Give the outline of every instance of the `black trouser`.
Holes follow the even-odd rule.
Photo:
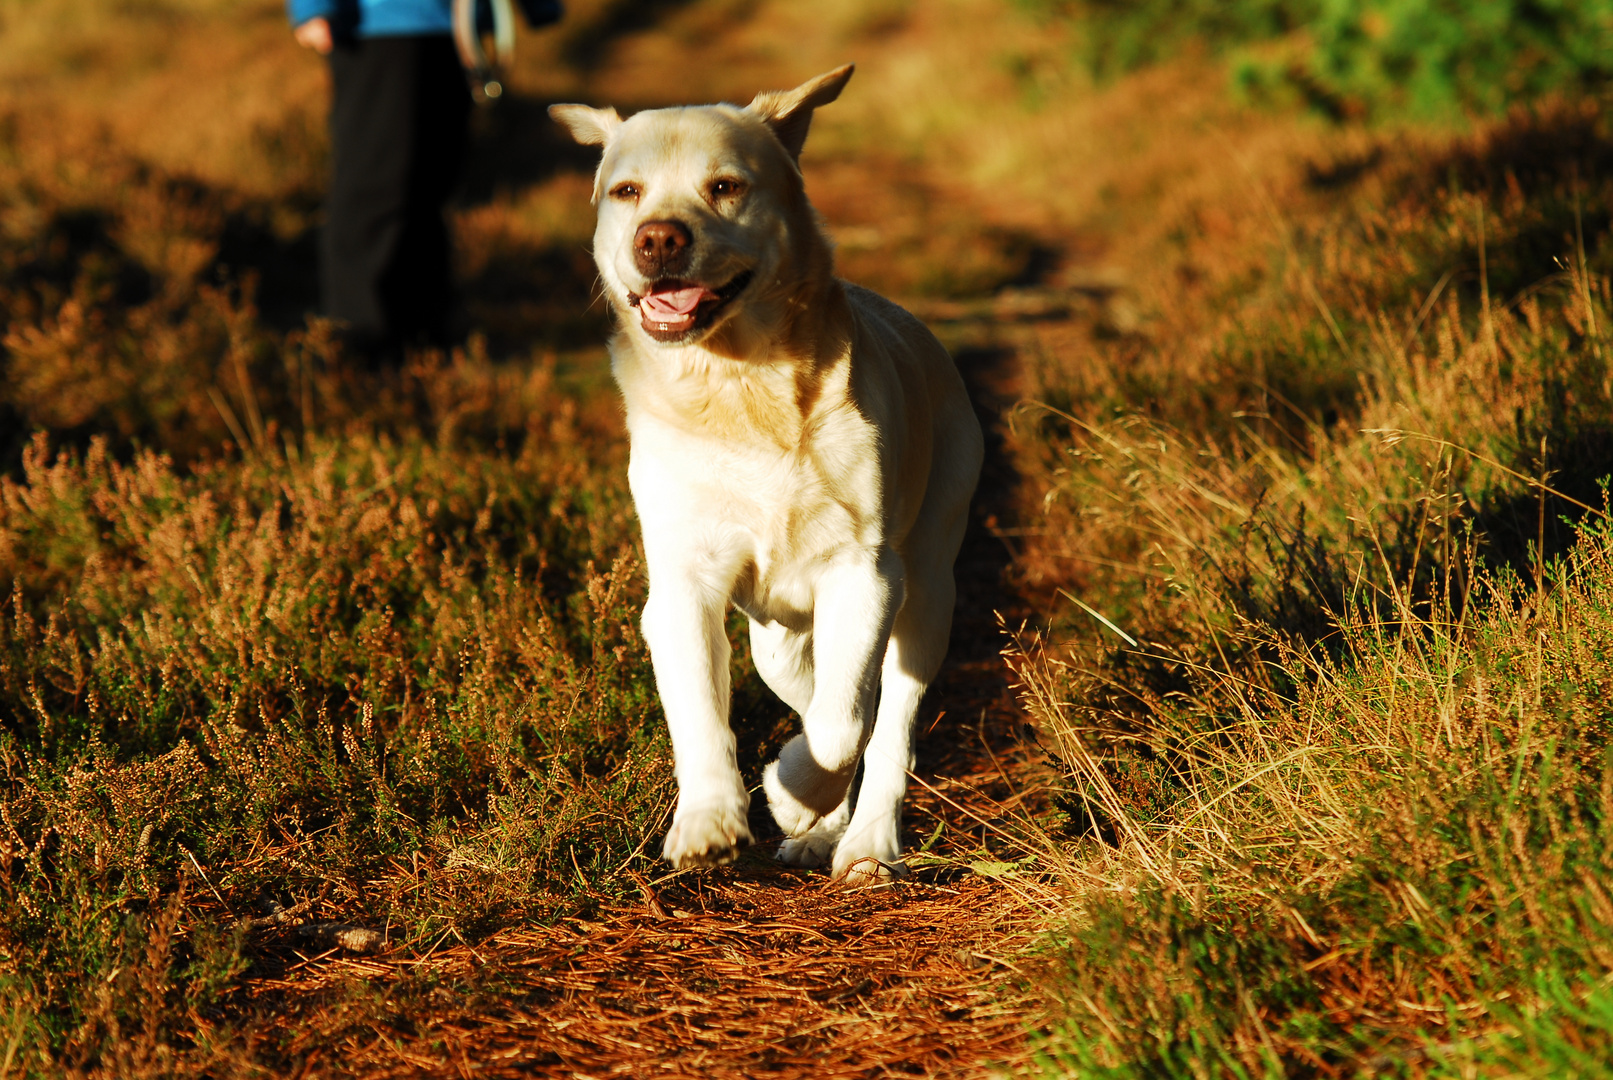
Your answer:
[[[451,306],[450,245],[443,211],[461,170],[471,98],[451,36],[360,38],[339,44],[330,56],[334,90],[331,124],[333,167],[321,253],[322,292],[326,314],[345,323],[353,342],[384,347],[420,341],[443,342]]]

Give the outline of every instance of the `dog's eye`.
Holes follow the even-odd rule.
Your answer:
[[[623,182],[612,188],[610,194],[612,198],[623,201],[636,201],[639,197],[640,191],[637,185],[629,182]]]
[[[721,178],[712,182],[709,189],[711,196],[715,199],[728,198],[739,194],[744,188],[743,182],[733,178]]]

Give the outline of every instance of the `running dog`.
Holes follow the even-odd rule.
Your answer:
[[[982,434],[961,378],[949,355],[919,320],[893,303],[834,276],[832,247],[805,193],[799,158],[814,110],[835,100],[853,72],[849,64],[788,91],[761,93],[750,104],[655,109],[622,119],[614,109],[558,104],[548,111],[580,143],[603,147],[592,198],[598,210],[593,253],[617,324],[610,342],[613,373],[625,400],[630,446],[629,480],[642,531],[650,587],[642,623],[670,730],[680,796],[662,855],[677,868],[731,862],[752,838],[746,821],[751,797],[736,765],[724,614],[731,603],[748,615],[754,663],[769,687],[803,719],[803,729],[765,770],[763,782],[773,816],[786,835],[777,857],[796,866],[824,866],[852,885],[902,877],[900,818],[917,709],[946,652],[955,598],[953,572],[982,458]],[[854,802],[849,789],[860,760],[865,770]]]

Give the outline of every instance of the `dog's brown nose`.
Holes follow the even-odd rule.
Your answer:
[[[689,247],[692,242],[691,232],[683,223],[672,220],[646,222],[639,227],[635,235],[634,244],[635,261],[642,272],[649,274],[666,271],[673,266]]]

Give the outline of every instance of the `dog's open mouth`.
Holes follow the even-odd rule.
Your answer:
[[[653,337],[662,342],[676,341],[692,331],[709,325],[716,313],[741,293],[751,281],[753,273],[746,270],[715,291],[700,284],[674,279],[659,280],[643,295],[628,292],[629,304],[639,308],[643,328]]]

